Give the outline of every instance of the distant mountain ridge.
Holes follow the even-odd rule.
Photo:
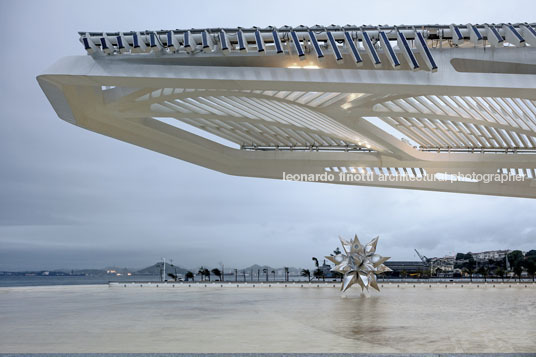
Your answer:
[[[279,275],[284,274],[284,267],[277,268],[271,267],[271,266],[254,264],[248,267],[240,269],[238,270],[244,270],[248,272],[252,270],[256,273],[259,269],[260,270],[262,274],[263,270],[264,269],[268,269],[270,273],[274,270],[278,276]],[[288,267],[290,275],[291,274],[298,274],[302,271],[300,270],[302,269],[293,267]]]
[[[135,274],[146,275],[159,275],[161,271],[162,267],[162,263],[158,262],[148,267],[142,269],[135,272]],[[174,273],[185,275],[189,270],[186,269],[175,265],[172,265],[166,262],[165,266],[166,274],[171,273],[176,274]]]

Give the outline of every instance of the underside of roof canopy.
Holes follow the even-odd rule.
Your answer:
[[[259,55],[256,37],[230,36],[228,42],[217,33],[211,40],[212,51],[202,51],[200,40],[197,51],[186,52],[184,34],[173,33],[178,39],[155,33],[165,39],[151,51],[151,36],[144,34],[145,48],[143,53],[119,51],[120,41],[95,41],[99,34],[89,34],[91,55],[63,58],[37,79],[60,118],[78,126],[227,174],[280,179],[330,173],[333,183],[536,198],[536,51],[524,26],[516,26],[529,45],[499,46],[488,37],[496,32],[488,28],[482,39],[493,44],[479,46],[454,46],[442,47],[424,30],[425,47],[416,43],[420,37],[406,33],[411,53],[422,70],[415,70],[394,38],[382,38],[381,31],[371,32],[371,36],[356,35],[354,44],[363,63],[356,67],[352,47],[343,41],[332,43],[326,29],[315,36],[302,29],[297,33],[304,59],[300,59],[291,37],[281,36],[282,54],[277,52],[277,44],[263,41],[264,53]],[[508,27],[497,27],[497,36],[513,42]],[[370,39],[380,65],[376,66],[365,39]],[[129,46],[133,47],[133,35],[121,35]],[[501,181],[485,179],[491,175],[502,176]],[[462,32],[471,41],[470,26]],[[393,66],[392,55],[399,59],[399,66]],[[432,56],[435,68],[425,65]],[[114,50],[104,52],[107,42]],[[368,178],[355,180],[357,173]]]

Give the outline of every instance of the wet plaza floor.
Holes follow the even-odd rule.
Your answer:
[[[226,288],[193,286],[189,288],[161,287],[157,288],[111,287],[104,285],[0,288],[0,352],[189,352],[208,353],[212,352],[245,353],[255,352],[392,353],[470,353],[493,352],[518,353],[536,351],[536,286],[470,286],[422,285],[385,286],[382,291],[363,294],[356,288],[343,295],[337,288]]]

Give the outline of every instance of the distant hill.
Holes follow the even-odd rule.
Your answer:
[[[240,269],[238,270],[245,270],[247,271],[252,270],[254,271],[261,270],[261,273],[263,269],[267,269],[271,272],[273,270],[278,270],[275,268],[271,267],[271,266],[254,264],[252,266]]]
[[[150,275],[159,275],[162,267],[162,263],[158,262],[153,265],[150,266],[140,270],[136,271],[135,274]],[[185,275],[188,271],[188,270],[181,267],[174,265],[175,266],[170,265],[172,264],[166,263],[166,274],[169,273],[175,273]]]
[[[102,276],[106,275],[106,270],[100,269],[80,269],[76,270],[76,269],[72,272],[75,274],[85,274],[91,276]]]
[[[271,266],[254,264],[252,266],[240,269],[238,270],[244,270],[248,272],[252,270],[255,274],[258,270],[260,270],[262,274],[263,270],[264,269],[268,269],[270,273],[275,270],[276,271],[276,275],[284,275],[284,267],[277,268],[271,267]],[[301,271],[301,269],[293,267],[289,267],[289,273],[292,274],[299,274]]]
[[[58,273],[60,273],[68,275],[79,275],[98,276],[102,276],[106,275],[106,270],[102,269],[56,269],[54,270],[49,270],[47,275],[51,275]]]

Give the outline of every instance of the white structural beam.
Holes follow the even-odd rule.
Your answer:
[[[435,60],[432,54],[422,33],[417,31],[416,34],[416,46],[419,50],[422,55],[421,57],[423,58],[425,63],[430,71],[435,72],[439,69],[438,68]]]
[[[384,31],[380,31],[379,33],[379,37],[381,44],[382,47],[387,56],[387,57],[393,68],[399,68],[401,63],[400,62],[385,32]]]
[[[206,30],[201,33],[201,43],[202,51],[205,53],[211,53],[213,50],[213,42],[212,37]],[[190,53],[194,53],[196,47],[195,40],[194,36],[190,35],[191,41],[190,39],[191,46]]]
[[[363,63],[363,61],[356,44],[352,35],[349,31],[344,33],[345,39],[345,44],[347,47],[349,52],[352,57],[354,62],[357,66],[361,66]]]
[[[520,27],[522,31],[522,35],[531,46],[536,46],[536,30],[531,25],[527,24],[521,24]]]
[[[478,27],[472,24],[467,24],[467,29],[469,33],[469,36],[470,40],[475,46],[481,44],[483,40],[483,38],[482,34],[478,28]]]
[[[401,50],[409,65],[412,70],[418,70],[420,66],[406,38],[406,37],[403,32],[399,31],[397,31],[397,40],[398,46]]]
[[[135,53],[143,53],[147,51],[147,46],[145,40],[142,35],[138,32],[132,34],[132,48],[133,46],[132,52]]]
[[[521,47],[525,45],[525,40],[521,35],[517,28],[516,28],[511,24],[503,24],[503,29],[505,33],[506,40],[510,43],[515,45],[519,47]]]
[[[460,45],[463,43],[464,39],[464,37],[460,28],[460,27],[454,24],[449,25],[449,27],[451,35],[451,41],[456,45]]]
[[[486,24],[485,26],[488,42],[494,47],[502,47],[504,44],[504,40],[502,36],[500,34],[498,29],[493,24],[491,25]]]
[[[169,50],[170,48],[170,51],[175,52],[179,50],[180,46],[179,42],[175,33],[173,32],[175,31],[168,31],[166,35],[166,45]]]
[[[379,67],[381,65],[381,61],[374,45],[373,44],[369,34],[368,35],[367,31],[362,31],[361,35],[363,41],[363,45],[372,63],[375,67]]]

